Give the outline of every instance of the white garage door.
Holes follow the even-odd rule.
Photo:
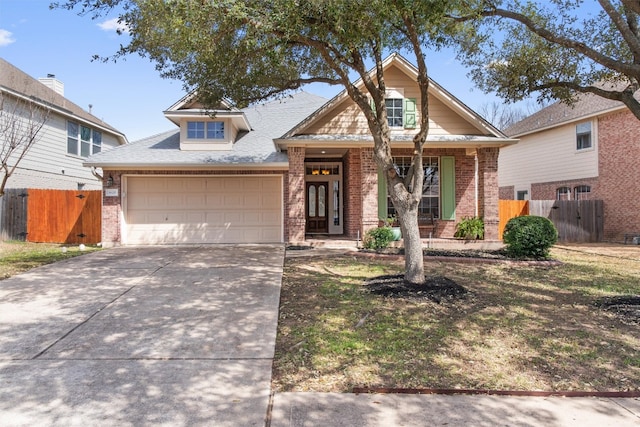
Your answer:
[[[127,177],[126,182],[126,244],[227,243],[270,243],[282,241],[282,182],[280,176],[232,176],[230,177]]]

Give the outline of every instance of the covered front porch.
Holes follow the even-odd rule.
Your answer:
[[[294,244],[327,241],[359,242],[369,229],[376,227],[394,211],[388,199],[385,180],[378,171],[372,147],[360,146],[347,148],[288,146],[289,169],[285,181],[285,241]],[[498,241],[498,198],[497,169],[498,147],[482,147],[475,149],[445,147],[424,149],[423,156],[429,159],[431,178],[428,194],[424,194],[424,210],[434,217],[434,226],[429,234],[425,235],[425,247],[436,243],[441,246],[448,246],[457,241],[453,239],[456,223],[465,217],[482,216],[485,222],[485,241]],[[394,160],[410,155],[406,148],[393,149]]]

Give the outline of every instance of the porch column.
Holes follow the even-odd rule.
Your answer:
[[[288,159],[289,163],[288,180],[287,215],[286,222],[287,236],[284,238],[289,242],[293,243],[305,241],[305,228],[306,224],[305,217],[305,171],[304,167],[305,151],[305,147],[290,147],[288,150]]]
[[[114,171],[105,170],[103,173],[105,177],[113,177],[113,182],[109,190],[117,190],[117,196],[107,195],[106,188],[106,180],[103,181],[102,216],[102,236],[101,238],[103,247],[107,248],[121,245],[121,224],[120,222],[122,210],[121,197],[122,190],[121,183],[121,173]]]
[[[362,229],[361,231],[363,236],[370,229],[377,227],[379,222],[378,213],[378,172],[374,157],[374,153],[373,148],[363,148],[360,150],[361,166],[361,179],[362,191],[361,195],[362,213]]]
[[[479,174],[478,173],[479,201],[479,215],[484,218],[485,230],[485,240],[499,240],[499,235],[498,231],[499,225],[499,206],[498,167],[498,162],[499,148],[495,147],[489,148],[481,148],[477,150]]]

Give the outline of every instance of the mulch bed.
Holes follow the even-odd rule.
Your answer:
[[[405,281],[402,274],[390,275],[378,276],[370,279],[365,282],[365,288],[374,294],[389,297],[427,300],[438,303],[445,301],[452,301],[464,298],[468,292],[464,287],[452,280],[443,276],[427,277],[425,284],[416,284]]]
[[[632,324],[640,324],[640,295],[629,295],[625,296],[606,297],[596,301],[595,305],[600,308],[608,311],[620,318],[623,323]]]

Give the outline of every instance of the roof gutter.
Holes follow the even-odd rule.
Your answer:
[[[234,170],[238,169],[261,170],[288,170],[289,166],[288,162],[256,163],[240,163],[218,164],[189,163],[177,164],[155,163],[157,164],[147,163],[137,163],[111,162],[84,162],[83,167],[99,167],[103,169],[116,170]]]

